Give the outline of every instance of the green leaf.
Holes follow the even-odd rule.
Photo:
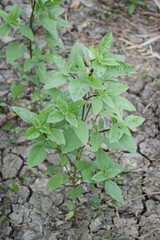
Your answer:
[[[120,110],[137,111],[136,110],[133,104],[125,98],[120,96],[113,96],[112,99],[114,100],[115,104],[116,107]]]
[[[65,166],[67,164],[68,160],[68,159],[65,155],[61,155],[60,162],[61,162],[61,166]]]
[[[11,27],[7,24],[2,24],[4,25],[0,25],[0,38],[4,37],[10,33],[11,29]]]
[[[87,127],[86,123],[80,120],[78,120],[78,124],[77,128],[74,128],[74,130],[77,136],[84,145],[86,145],[88,142],[89,135],[89,131]]]
[[[66,82],[67,79],[65,75],[61,73],[57,73],[59,72],[55,73],[49,75],[49,80],[48,78],[45,84],[44,89],[49,89],[61,86],[62,85]]]
[[[59,108],[62,112],[64,114],[66,114],[68,111],[69,107],[66,101],[63,99],[59,97],[58,96],[56,100]]]
[[[24,64],[23,68],[24,72],[30,71],[35,65],[35,61],[34,63],[32,59],[26,59],[24,63]]]
[[[78,126],[77,119],[75,115],[71,113],[69,113],[65,116],[65,120],[73,126],[76,127]]]
[[[74,211],[69,211],[71,212],[68,212],[66,216],[66,220],[67,220],[71,219],[74,215]]]
[[[8,15],[10,14],[7,14],[4,10],[0,9],[0,17],[2,17],[7,23],[9,19],[9,17]]]
[[[92,133],[90,140],[92,148],[92,149],[94,152],[98,151],[98,150],[101,146],[103,143],[103,138],[100,134],[95,132],[96,133]]]
[[[82,171],[82,175],[84,182],[91,182],[91,179],[94,174],[93,174],[92,170],[88,168],[89,169],[86,169]]]
[[[38,130],[34,127],[33,126],[29,128],[28,128],[25,133],[25,135],[24,133],[25,137],[27,137],[28,140],[32,140],[35,139],[40,136],[40,134]]]
[[[38,117],[37,114],[30,111],[24,108],[20,107],[12,107],[12,110],[24,121],[28,123],[32,123],[34,118],[37,118]]]
[[[58,171],[59,169],[59,167],[55,165],[50,165],[52,166],[49,166],[45,172],[45,175],[52,174]]]
[[[102,52],[105,50],[111,50],[113,46],[113,36],[111,32],[109,33],[103,37],[99,44],[98,43],[98,47],[101,53]]]
[[[112,163],[111,165],[110,163],[110,167],[105,173],[105,174],[107,178],[107,179],[112,178],[113,178],[123,171],[124,169],[121,165],[116,163]]]
[[[36,144],[32,145],[32,146],[29,152],[29,156],[27,162],[28,167],[33,167],[38,165],[44,161],[46,157],[46,151],[44,145],[45,144]]]
[[[113,143],[119,140],[122,136],[124,132],[124,130],[123,129],[118,127],[118,126],[115,125],[111,127],[110,130],[110,142]]]
[[[24,90],[24,86],[23,85],[19,83],[20,84],[17,84],[13,86],[12,86],[11,90],[11,94],[14,100],[22,96]]]
[[[129,115],[126,119],[125,117],[124,124],[126,125],[130,128],[138,127],[139,126],[143,123],[145,119],[143,117],[130,115],[130,117]]]
[[[135,73],[135,72],[134,68],[127,64],[123,62],[119,62],[119,65],[117,66],[105,66],[105,75],[108,79],[113,78],[124,75],[128,75],[134,73]]]
[[[104,119],[102,118],[100,118],[98,123],[98,127],[100,131],[103,127],[104,129]]]
[[[26,49],[25,48],[24,44],[19,42],[12,42],[7,46],[6,53],[6,59],[7,63],[10,63],[11,64],[16,60],[24,55]]]
[[[58,145],[65,144],[65,141],[64,136],[62,130],[58,129],[52,129],[51,131],[51,135],[49,135],[49,139],[57,143]]]
[[[88,168],[89,165],[85,162],[80,160],[77,160],[74,162],[76,166],[79,171],[82,171]]]
[[[106,180],[107,178],[104,173],[105,172],[99,171],[101,172],[98,172],[90,179],[97,182],[101,181],[99,182]]]
[[[62,18],[58,18],[58,25],[65,28],[71,28],[71,24],[63,19]]]
[[[105,189],[108,194],[114,199],[118,202],[122,204],[124,202],[120,187],[114,182],[110,180],[107,180],[105,183]]]
[[[114,95],[118,95],[128,90],[129,88],[127,85],[116,82],[117,83],[112,83],[107,87],[106,92],[107,94]]]
[[[98,113],[102,110],[103,106],[103,102],[98,98],[92,98],[92,109],[95,116],[99,114]]]
[[[21,25],[19,31],[20,29],[21,34],[27,38],[32,41],[34,41],[34,36],[32,31],[31,28],[26,25]]]
[[[83,97],[89,90],[89,86],[84,82],[79,79],[74,79],[76,80],[71,81],[68,86],[70,94],[73,100],[73,101],[77,101]]]
[[[42,16],[42,14],[39,18],[40,22],[45,29],[56,39],[58,37],[57,26],[56,21],[53,21],[55,20],[49,18],[45,16]]]
[[[64,135],[66,144],[61,146],[62,151],[63,155],[65,153],[67,153],[79,148],[80,147],[82,143],[81,142],[75,133],[73,129],[68,129],[64,131]]]
[[[16,5],[16,6],[12,8],[8,16],[9,18],[9,20],[14,20],[14,21],[18,19],[20,16],[20,14],[21,10],[19,5]]]
[[[62,121],[64,118],[63,114],[58,110],[54,110],[49,116],[47,120],[47,123],[54,123]]]
[[[102,97],[101,96],[101,100],[108,106],[112,108],[115,108],[115,105],[111,97],[107,95],[106,95]]]
[[[131,14],[131,15],[135,12],[136,6],[135,4],[130,4],[129,9],[129,14]]]
[[[114,59],[110,58],[105,58],[103,62],[102,61],[103,65],[110,66],[116,66],[120,64]]]
[[[97,168],[103,171],[108,169],[110,165],[112,162],[112,161],[106,153],[101,149],[100,148],[96,154],[96,164]]]
[[[82,194],[82,188],[79,184],[79,186],[77,186],[74,188],[70,188],[68,192],[70,198],[74,201]]]
[[[60,56],[53,56],[53,59],[56,66],[60,72],[67,73],[68,71],[68,65],[66,61],[64,60],[65,59]]]
[[[83,56],[83,52],[81,44],[78,42],[76,42],[73,46],[70,53],[70,60],[73,65],[77,65],[78,64],[78,60],[80,56],[81,58]]]
[[[133,137],[125,134],[124,133],[122,137],[119,141],[119,142],[123,148],[127,150],[132,153],[136,153],[137,147],[133,139]]]
[[[50,190],[54,190],[58,188],[66,182],[67,178],[67,174],[63,172],[58,172],[60,173],[57,173],[53,176],[50,179],[47,184],[47,190],[52,191]]]

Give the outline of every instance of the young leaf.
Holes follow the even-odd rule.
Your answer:
[[[49,139],[57,143],[58,145],[65,144],[65,141],[63,133],[60,129],[52,129],[51,131],[51,135],[49,135]]]
[[[121,110],[136,111],[135,107],[134,106],[130,101],[123,97],[119,96],[112,96],[113,101],[114,100],[116,107],[120,109]]]
[[[78,120],[78,124],[77,128],[74,128],[74,130],[77,136],[84,145],[86,145],[88,142],[89,135],[89,131],[86,125],[86,123],[80,120]]]
[[[28,128],[25,133],[25,135],[24,133],[25,137],[27,137],[28,140],[32,140],[35,139],[40,136],[40,134],[38,130],[34,127],[33,126],[29,128]]]
[[[45,29],[56,39],[58,37],[57,26],[56,21],[53,21],[55,20],[49,18],[45,16],[42,16],[42,14],[39,18],[40,22]]]
[[[90,179],[97,182],[101,181],[99,182],[106,180],[107,178],[104,173],[105,172],[99,171],[101,172],[98,172]]]
[[[32,145],[32,146],[29,152],[29,155],[27,163],[28,167],[33,167],[38,165],[44,161],[46,157],[46,151],[44,145],[45,144],[36,144]]]
[[[114,199],[118,202],[122,204],[124,202],[120,187],[114,182],[110,180],[107,180],[105,183],[105,189],[108,194]]]
[[[68,158],[64,155],[62,155],[60,159],[61,165],[61,166],[65,166],[67,164],[68,160]]]
[[[132,136],[130,136],[125,134],[124,133],[122,137],[119,141],[119,142],[123,148],[127,150],[132,153],[136,153],[137,148]]]
[[[47,120],[47,123],[54,123],[62,121],[64,118],[63,114],[58,110],[54,110],[49,116]]]
[[[89,90],[89,86],[84,82],[78,79],[71,81],[68,86],[70,94],[73,100],[73,101],[77,101],[83,97]]]
[[[19,83],[20,84],[17,84],[13,86],[12,86],[11,90],[11,94],[14,100],[22,96],[24,90],[24,86],[23,85]]]
[[[13,20],[16,21],[20,16],[20,14],[21,10],[19,5],[16,5],[16,6],[12,8],[8,16],[9,20]]]
[[[125,117],[124,124],[126,125],[130,128],[132,128],[137,127],[143,123],[145,119],[143,117],[130,115],[130,117],[129,115],[126,119]]]
[[[12,107],[12,110],[24,121],[28,123],[32,123],[34,118],[37,118],[38,117],[37,114],[30,111],[24,108],[18,107]]]
[[[62,57],[58,56],[53,56],[53,59],[56,66],[60,72],[67,73],[68,71],[68,64],[67,63]]]
[[[107,179],[113,178],[123,171],[125,169],[119,164],[113,163],[112,165],[111,163],[111,166],[106,172]],[[115,166],[113,165],[115,164]]]
[[[98,46],[98,47],[101,53],[102,52],[105,50],[111,50],[113,46],[113,36],[111,32],[109,33],[103,37]]]
[[[70,188],[68,192],[70,198],[74,201],[82,194],[82,188],[79,184],[79,186],[77,186],[74,188]]]
[[[68,111],[69,107],[66,101],[63,99],[59,97],[57,97],[57,102],[59,109],[63,112],[61,113],[66,114]]]
[[[117,82],[116,83],[112,83],[107,87],[106,92],[107,94],[114,95],[119,95],[128,90],[130,88],[128,86]]]
[[[50,74],[48,79],[47,80],[45,84],[44,89],[50,89],[63,85],[66,81],[67,79],[65,75],[61,73],[57,73],[59,72],[51,74]]]
[[[4,25],[0,25],[0,38],[4,37],[10,33],[11,29],[11,27],[7,24],[2,24]]]
[[[112,162],[112,161],[106,153],[101,149],[100,148],[96,154],[96,164],[97,168],[103,171],[108,169],[110,165]]]
[[[32,31],[31,28],[26,25],[21,25],[19,31],[20,29],[21,34],[27,38],[32,41],[34,41],[34,36]]]
[[[111,127],[110,130],[110,142],[113,143],[119,140],[122,136],[124,132],[124,130],[115,125]]]
[[[76,166],[79,171],[82,171],[88,168],[89,165],[85,162],[80,160],[76,160],[75,163]]]
[[[77,119],[75,115],[71,113],[67,113],[69,114],[65,115],[65,120],[73,126],[77,128],[78,124],[77,123]]]
[[[0,9],[0,17],[2,17],[7,23],[9,19],[8,15],[10,14],[7,14],[4,10]]]
[[[66,216],[66,220],[67,220],[71,219],[74,215],[74,211],[69,211],[71,212],[68,212]]]
[[[103,143],[103,138],[100,134],[95,132],[96,133],[92,133],[90,140],[92,146],[92,150],[95,152],[98,151],[98,150],[101,146]]]
[[[89,169],[86,169],[82,171],[82,175],[84,182],[91,182],[92,180],[91,179],[94,174],[91,169],[87,168]]]
[[[92,98],[92,109],[95,116],[102,110],[103,106],[103,102],[98,98]]]
[[[64,172],[58,172],[60,173],[56,173],[53,177],[52,175],[52,178],[50,178],[47,184],[47,190],[48,190],[50,191],[58,188],[66,182],[67,178],[67,174]]]
[[[66,153],[70,152],[80,147],[82,143],[81,142],[75,133],[73,129],[68,129],[64,131],[64,135],[66,144],[61,146],[62,152],[63,154]]]
[[[34,66],[35,64],[35,61],[34,63],[32,59],[26,59],[24,63],[24,64],[23,68],[24,72],[30,71]]]
[[[6,53],[6,59],[7,63],[10,63],[11,64],[16,60],[24,55],[25,51],[25,47],[23,43],[17,42],[12,42],[7,46]]]
[[[115,108],[115,105],[112,99],[109,95],[106,94],[106,96],[101,97],[101,100],[108,106],[112,108]]]
[[[46,175],[55,173],[56,172],[59,170],[59,167],[55,165],[50,165],[45,172]]]

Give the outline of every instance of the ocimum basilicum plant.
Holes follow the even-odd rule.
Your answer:
[[[124,111],[131,112],[136,110],[132,103],[120,95],[128,90],[128,86],[122,83],[119,79],[120,76],[133,73],[134,69],[124,62],[124,56],[112,54],[113,39],[112,32],[103,37],[97,46],[88,48],[77,42],[72,48],[68,61],[60,56],[54,55],[53,57],[57,70],[52,72],[51,78],[46,79],[44,86],[45,91],[48,92],[51,98],[47,106],[38,113],[32,112],[24,108],[18,107],[11,107],[25,122],[31,125],[24,134],[29,140],[33,140],[35,144],[31,145],[27,163],[29,167],[34,167],[39,165],[45,160],[48,149],[53,149],[53,157],[55,152],[59,154],[60,158],[60,165],[53,165],[48,168],[47,173],[54,175],[49,179],[47,186],[47,190],[54,190],[69,182],[72,186],[68,192],[69,196],[68,207],[70,211],[67,217],[71,218],[74,214],[77,198],[83,193],[82,188],[82,183],[87,183],[92,185],[97,182],[103,182],[107,194],[119,203],[123,203],[123,199],[120,187],[116,184],[116,176],[124,170],[123,166],[113,161],[104,149],[112,148],[117,149],[124,149],[132,153],[136,153],[136,146],[132,137],[130,129],[137,127],[144,121],[143,117],[131,115],[124,117]],[[88,152],[92,152],[96,156],[92,159],[89,159]]]
[[[58,32],[62,27],[69,28],[71,25],[60,16],[64,13],[64,9],[60,6],[61,0],[30,0],[30,9],[29,13],[19,5],[11,7],[10,11],[5,11],[0,9],[0,16],[2,23],[0,26],[0,38],[6,38],[5,43],[1,48],[5,50],[6,54],[6,62],[14,71],[18,77],[19,81],[13,83],[11,88],[11,92],[13,100],[17,100],[23,94],[25,86],[29,84],[33,88],[32,95],[32,101],[35,102],[40,99],[42,104],[45,98],[43,91],[39,91],[41,86],[50,76],[47,76],[46,67],[48,64],[54,65],[53,55],[55,52],[55,48],[58,47],[64,50],[64,46]],[[12,41],[8,41],[6,37],[11,35],[12,37]]]

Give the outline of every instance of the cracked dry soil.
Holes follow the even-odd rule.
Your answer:
[[[72,25],[71,31],[63,30],[61,34],[64,42],[68,50],[74,41],[78,40],[88,45],[96,43],[101,37],[109,31],[112,31],[115,37],[115,47],[114,51],[126,55],[127,61],[135,67],[137,73],[133,76],[124,80],[130,87],[127,97],[135,104],[138,113],[145,117],[145,121],[143,125],[134,131],[135,140],[138,146],[137,154],[131,154],[127,152],[112,152],[112,158],[126,166],[126,171],[121,185],[126,203],[116,209],[111,205],[107,204],[108,198],[105,194],[101,186],[95,190],[101,196],[103,215],[99,209],[93,210],[87,203],[87,199],[92,195],[87,185],[83,186],[84,196],[79,199],[80,203],[77,220],[65,221],[65,215],[67,212],[66,203],[65,188],[52,192],[46,192],[45,189],[47,178],[43,173],[47,163],[55,163],[59,161],[56,155],[48,155],[46,162],[42,164],[37,168],[31,169],[27,168],[26,163],[28,143],[26,141],[16,129],[17,125],[25,128],[24,124],[8,117],[9,107],[12,103],[11,100],[10,87],[12,83],[17,77],[15,73],[6,65],[2,58],[0,69],[0,102],[6,102],[8,107],[1,108],[0,115],[0,126],[3,127],[7,124],[12,124],[11,130],[7,131],[1,128],[0,133],[0,180],[0,240],[7,240],[102,240],[116,239],[135,240],[160,240],[160,234],[160,137],[159,133],[160,127],[160,86],[156,83],[155,79],[159,77],[160,62],[158,58],[145,56],[135,48],[128,49],[122,39],[126,39],[135,44],[143,43],[156,32],[160,30],[159,18],[152,16],[139,14],[139,8],[134,16],[129,16],[127,12],[128,1],[115,1],[111,0],[107,1],[102,0],[86,1],[82,0],[78,9],[70,9],[71,1],[64,1],[68,18]],[[153,1],[149,1],[143,10],[153,13],[159,12]],[[150,45],[154,51],[160,52],[160,41],[155,41]],[[14,1],[3,1],[0,3],[2,9],[8,8]],[[19,185],[19,191],[16,193],[9,188],[10,183]],[[24,98],[17,103],[22,106],[29,106],[30,102]],[[15,1],[21,3],[27,10],[28,6],[28,1]],[[1,42],[1,46],[5,43]]]

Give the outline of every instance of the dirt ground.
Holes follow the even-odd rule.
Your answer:
[[[125,200],[125,204],[116,208],[105,194],[102,186],[93,191],[87,185],[83,186],[84,196],[79,199],[80,202],[76,220],[65,221],[65,215],[67,213],[65,188],[49,193],[44,190],[47,178],[43,173],[46,163],[41,164],[38,168],[28,169],[26,165],[28,143],[21,133],[25,125],[19,120],[12,118],[10,111],[11,101],[10,87],[13,81],[17,79],[17,74],[5,64],[1,55],[0,76],[0,101],[8,105],[0,107],[0,156],[0,240],[7,240],[123,240],[160,240],[160,137],[159,133],[160,127],[160,84],[156,83],[160,75],[160,9],[154,0],[146,1],[145,6],[137,8],[135,14],[129,16],[128,11],[129,1],[125,0],[120,1],[108,0],[79,0],[71,1],[67,0],[62,2],[66,10],[65,16],[72,25],[70,30],[62,30],[61,34],[66,47],[66,55],[72,45],[77,40],[89,46],[98,42],[100,38],[112,30],[114,37],[114,51],[125,55],[128,62],[136,68],[136,74],[123,80],[130,86],[127,96],[135,105],[138,113],[145,117],[145,121],[143,125],[134,131],[134,136],[138,146],[138,150],[136,154],[121,151],[112,154],[114,159],[127,167],[121,185]],[[93,208],[88,203],[88,198],[91,198],[91,192],[97,192],[101,198],[101,208]],[[14,2],[19,2],[27,9],[28,1],[7,1],[1,0],[0,8],[4,9]],[[58,161],[58,156],[49,154],[46,162],[54,163]],[[27,106],[31,103],[25,97],[16,104]],[[9,184],[18,184],[20,190],[16,193],[10,189]]]

